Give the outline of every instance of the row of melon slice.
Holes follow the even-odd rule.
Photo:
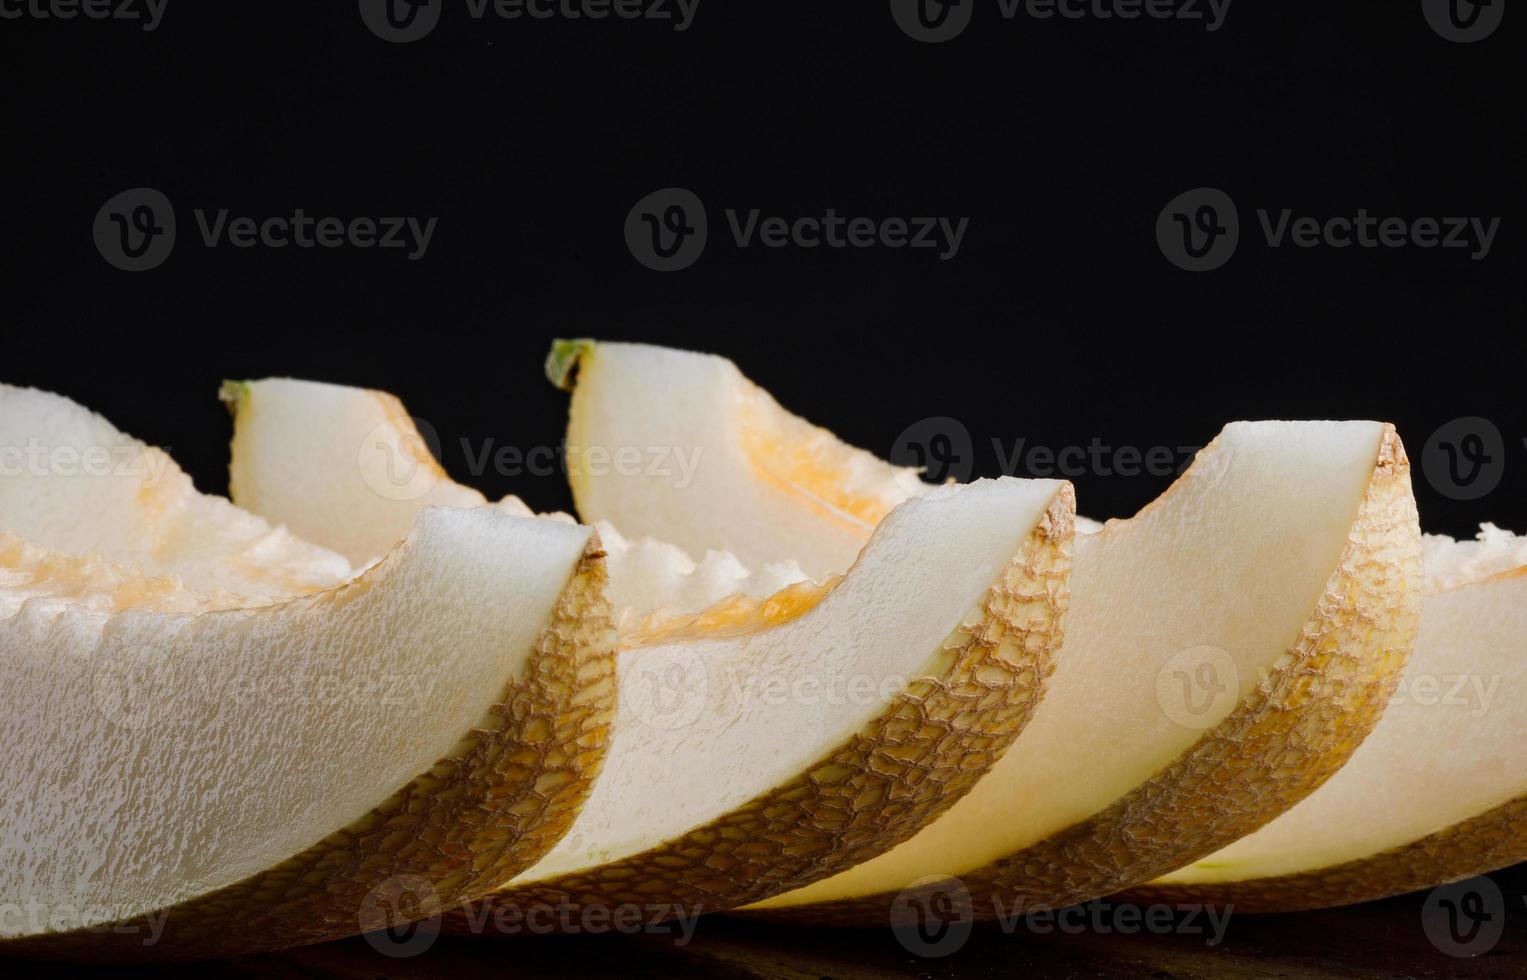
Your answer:
[[[682,449],[693,468],[582,466],[571,471],[579,515],[536,517],[513,497],[495,504],[445,476],[399,401],[383,393],[284,379],[225,386],[235,417],[231,503],[199,494],[169,459],[60,396],[0,386],[0,612],[0,725],[14,749],[0,768],[0,950],[27,955],[214,955],[318,941],[383,926],[394,891],[425,892],[453,929],[474,931],[494,907],[635,905],[691,913],[737,909],[807,922],[883,925],[913,904],[892,899],[958,876],[974,916],[1088,900],[1121,891],[1232,902],[1241,910],[1305,908],[1363,900],[1487,871],[1527,856],[1516,819],[1526,800],[1527,543],[1491,528],[1477,543],[1421,538],[1400,439],[1382,423],[1241,423],[1228,427],[1167,494],[1134,518],[1098,527],[1075,518],[1068,484],[1007,479],[935,489],[791,415],[722,358],[634,345],[574,342],[555,347],[547,371],[573,392],[568,457]],[[1420,697],[1421,686],[1483,697]]]

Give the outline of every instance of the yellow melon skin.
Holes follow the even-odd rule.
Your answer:
[[[224,957],[339,939],[390,925],[386,895],[420,881],[428,886],[420,915],[481,895],[532,865],[565,834],[588,793],[603,761],[616,704],[614,647],[603,554],[594,535],[539,637],[523,678],[510,684],[472,731],[447,754],[356,821],[282,863],[237,883],[165,910],[163,934],[155,945],[144,946],[141,918],[0,942],[0,955],[97,961],[149,960]],[[323,595],[321,601],[341,603],[385,572],[386,562],[350,584]]]
[[[631,906],[688,915],[739,907],[832,875],[904,841],[970,789],[1025,727],[1040,699],[1053,654],[1061,646],[1074,524],[1074,498],[1068,484],[983,598],[979,617],[954,631],[945,643],[947,671],[913,681],[879,717],[800,776],[709,823],[629,858],[557,877],[508,887],[447,917],[447,930],[468,934],[507,912],[522,914],[546,908],[568,911]]]
[[[1316,789],[1341,767],[1381,717],[1395,689],[1419,625],[1422,588],[1421,543],[1408,462],[1398,437],[1389,427],[1352,531],[1321,599],[1282,663],[1239,708],[1166,768],[1102,812],[1015,853],[958,876],[969,896],[931,881],[902,892],[741,912],[750,916],[797,923],[849,926],[915,925],[920,899],[938,891],[955,898],[959,914],[983,919],[1089,901],[1152,880],[1250,833]]]

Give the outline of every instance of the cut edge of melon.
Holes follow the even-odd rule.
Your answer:
[[[370,797],[355,813],[267,867],[169,903],[103,913],[86,922],[0,937],[0,953],[32,957],[95,960],[223,957],[335,939],[395,924],[397,897],[417,902],[425,915],[480,894],[540,858],[566,832],[599,772],[615,707],[615,645],[598,534],[581,528],[586,535],[543,621],[527,634],[535,639],[521,662],[505,666],[504,687],[481,715],[463,718],[447,752],[418,762],[414,775]],[[12,535],[0,541],[0,553],[32,592],[0,619],[0,629],[114,631],[119,624],[161,622],[172,631],[228,629],[258,634],[251,619],[276,627],[280,619],[331,618],[387,588],[390,580],[418,578],[413,534],[361,577],[327,591],[248,607],[239,596],[211,600],[183,589],[174,579],[153,579],[136,570],[36,549]],[[450,526],[516,519],[495,516],[452,518],[437,510],[422,515],[418,524],[492,540],[493,528],[449,530]],[[476,559],[446,547],[437,557],[469,574]],[[438,599],[459,612],[460,590]]]
[[[673,822],[671,831],[635,841],[578,840],[579,824],[548,858],[482,902],[493,909],[567,908],[661,903],[680,914],[733,908],[842,870],[907,838],[968,790],[1021,731],[1033,711],[1061,640],[1075,502],[1069,483],[1054,486],[1031,528],[998,564],[999,574],[965,604],[952,631],[937,642],[928,666],[881,708],[834,720],[835,727],[798,757],[780,743],[767,746],[770,753],[785,753],[775,785],[756,773],[742,784],[753,788],[704,818]],[[749,642],[773,631],[779,647],[791,648],[790,628],[812,635],[812,616],[841,616],[831,603],[852,593],[896,555],[896,524],[915,519],[907,507],[925,507],[923,521],[933,520],[939,507],[953,509],[961,491],[979,506],[977,495],[997,492],[982,482],[929,495],[893,513],[845,576],[817,586],[803,586],[775,612],[717,636],[680,627],[646,639],[655,646],[622,646],[622,688],[641,671],[641,658],[659,665],[689,641],[699,645],[691,656],[713,678],[723,657],[761,671],[765,656]],[[627,749],[621,741],[640,721],[617,722],[608,771],[635,780],[624,763],[667,759],[718,734],[687,732],[672,742],[673,752]],[[579,820],[595,821],[617,810],[604,796],[634,805],[615,783],[601,783]],[[469,908],[449,920],[452,931],[471,932],[484,913]],[[916,654],[908,638],[902,659]]]

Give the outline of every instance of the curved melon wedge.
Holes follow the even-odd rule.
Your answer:
[[[10,532],[40,548],[140,568],[149,576],[176,575],[194,592],[226,591],[250,597],[280,598],[335,587],[351,578],[350,564],[335,553],[309,544],[218,497],[199,494],[188,476],[163,452],[122,433],[104,419],[63,396],[0,384],[0,532]]]
[[[1428,586],[1417,643],[1396,697],[1373,732],[1339,773],[1303,802],[1257,832],[1204,859],[1158,879],[1141,893],[1173,900],[1232,903],[1238,912],[1294,911],[1367,901],[1481,874],[1527,859],[1527,741],[1527,558],[1527,541],[1488,528],[1481,543],[1428,538]]]
[[[221,394],[235,417],[229,480],[234,502],[362,562],[395,546],[423,508],[433,503],[461,507],[486,506],[486,498],[474,489],[455,483],[444,472],[401,400],[383,391],[283,378],[225,383]],[[598,526],[607,556],[612,602],[625,622],[638,625],[650,615],[696,614],[733,595],[765,597],[807,578],[796,563],[782,560],[751,571],[732,555],[712,550],[697,561],[675,546],[648,538],[628,540],[606,522]],[[506,512],[528,515],[530,510],[512,495],[495,505]]]
[[[452,921],[457,930],[472,931],[490,911],[633,906],[687,915],[736,907],[845,869],[906,839],[968,790],[1018,735],[1034,709],[1060,637],[1072,523],[1069,484],[1005,479],[942,489],[899,507],[882,523],[849,572],[784,610],[767,609],[746,626],[705,624],[623,636],[618,668],[622,694],[609,763],[573,829],[546,858],[485,901],[491,908],[468,909]]]
[[[327,592],[254,608],[226,608],[227,600],[197,604],[163,582],[133,581],[140,573],[57,556],[8,538],[3,581],[22,601],[0,600],[0,734],[9,748],[0,767],[0,886],[0,951],[24,956],[219,956],[330,939],[382,927],[396,894],[412,895],[422,914],[491,889],[540,858],[569,827],[603,756],[615,703],[613,642],[597,539],[589,529],[480,511],[432,509],[397,550],[354,582]]]
[[[841,571],[851,563],[872,529],[895,505],[927,490],[913,470],[890,465],[790,413],[722,357],[644,345],[581,340],[556,342],[546,365],[549,378],[572,392],[567,444],[569,477],[579,514],[587,521],[608,521],[627,533],[646,534],[697,555],[713,549],[729,552],[754,569],[779,560],[795,560],[813,580]],[[621,468],[613,464],[620,452],[663,453],[667,466]],[[688,499],[698,504],[679,515],[675,503]]]
[[[257,382],[225,382],[220,394],[234,416],[234,450],[230,467],[230,496],[240,506],[284,524],[307,540],[322,541],[360,567],[386,553],[410,531],[416,514],[426,506],[475,507],[489,504],[480,492],[450,480],[401,402],[387,392],[277,377]],[[515,516],[533,516],[529,508],[512,495],[494,505]]]

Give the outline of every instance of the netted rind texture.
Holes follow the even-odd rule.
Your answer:
[[[588,795],[604,758],[616,706],[615,643],[603,556],[594,537],[539,637],[523,678],[510,684],[494,707],[453,750],[361,818],[273,868],[215,892],[167,909],[160,941],[145,947],[142,919],[0,943],[0,952],[20,956],[93,960],[223,957],[332,940],[392,925],[401,898],[422,918],[487,892],[536,863],[565,834]]]
[[[1205,856],[1251,832],[1297,803],[1335,773],[1377,723],[1396,687],[1419,626],[1422,589],[1421,541],[1407,458],[1393,428],[1386,428],[1374,473],[1334,573],[1296,641],[1250,697],[1177,760],[1105,810],[1017,852],[958,876],[964,891],[933,880],[893,893],[746,913],[776,920],[847,926],[915,925],[924,902],[939,893],[956,901],[954,912],[980,920],[1072,905],[1133,888]]]
[[[1025,727],[1037,705],[1062,637],[1062,616],[1067,604],[1074,502],[1068,485],[981,601],[979,618],[956,629],[944,643],[946,672],[912,681],[883,714],[845,744],[824,756],[799,777],[670,842],[609,864],[511,888],[446,917],[447,929],[468,934],[505,912],[633,907],[690,915],[739,907],[819,880],[881,853],[911,836],[969,790]]]
[[[1150,885],[1132,891],[1130,896],[1156,902],[1189,902],[1234,907],[1235,911],[1255,914],[1312,910],[1370,901],[1485,874],[1527,860],[1527,838],[1522,829],[1527,820],[1527,797],[1521,797],[1410,843],[1364,858],[1310,872],[1231,882]]]

